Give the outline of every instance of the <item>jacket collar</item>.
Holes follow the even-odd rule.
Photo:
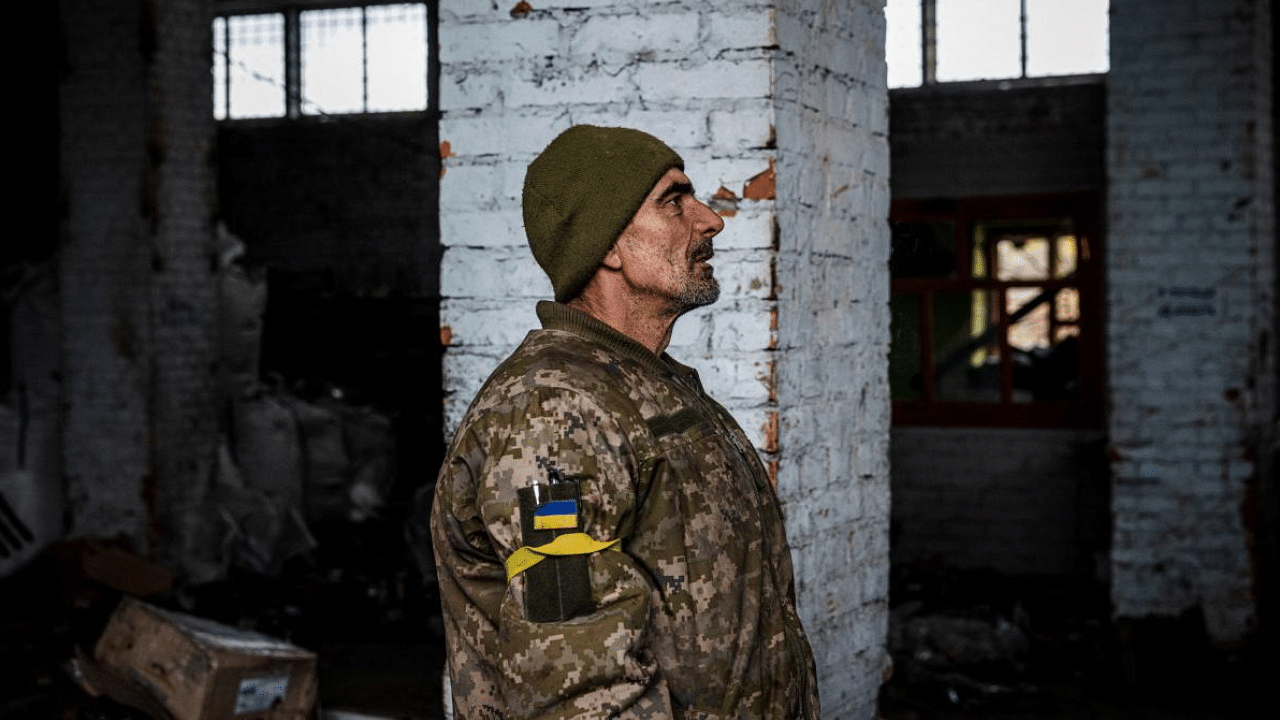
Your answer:
[[[568,332],[605,346],[615,353],[631,359],[660,372],[673,373],[693,383],[700,388],[700,381],[695,370],[676,361],[664,352],[660,357],[638,342],[604,322],[562,303],[547,301],[539,301],[535,309],[544,329]]]

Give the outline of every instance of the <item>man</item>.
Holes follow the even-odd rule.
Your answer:
[[[552,282],[557,302],[538,303],[541,324],[488,379],[461,423],[438,478],[430,522],[443,608],[454,707],[460,718],[818,718],[818,705],[812,653],[795,611],[792,572],[779,504],[764,468],[748,439],[727,411],[705,394],[695,372],[665,355],[674,322],[684,312],[716,301],[720,291],[711,266],[712,242],[724,220],[696,198],[679,154],[651,135],[631,129],[575,126],[558,136],[528,168],[523,193],[525,229],[533,254]]]

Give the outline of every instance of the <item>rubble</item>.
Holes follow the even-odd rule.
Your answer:
[[[995,712],[1040,704],[1060,677],[1059,672],[1076,658],[1077,649],[1064,650],[1066,643],[1084,647],[1097,639],[1077,634],[1064,644],[1057,635],[1062,626],[1082,621],[1084,617],[1060,614],[1064,608],[1033,583],[1022,584],[989,572],[962,570],[933,563],[920,563],[895,568],[888,643],[895,671],[882,692],[882,703],[894,708],[906,706],[933,711]],[[1081,604],[1076,611],[1092,611],[1091,607]]]

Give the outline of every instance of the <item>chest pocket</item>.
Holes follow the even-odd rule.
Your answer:
[[[669,471],[668,484],[658,490],[668,495],[667,501],[677,508],[686,528],[697,531],[687,533],[685,539],[691,553],[698,557],[713,554],[725,543],[733,544],[743,531],[758,524],[755,468],[741,448],[736,436],[716,418],[695,408],[684,408],[674,413],[650,418],[647,422]]]
[[[701,430],[705,432],[710,429],[708,419],[702,414],[691,408],[684,408],[672,414],[656,416],[648,419],[647,423],[650,431],[661,443],[670,436],[683,435],[694,430]]]

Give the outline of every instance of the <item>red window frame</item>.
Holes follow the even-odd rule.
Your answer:
[[[954,233],[954,271],[947,277],[907,277],[891,279],[891,296],[915,295],[917,314],[915,326],[893,328],[894,341],[909,340],[919,349],[918,397],[893,400],[893,424],[898,425],[1000,426],[1019,427],[1100,427],[1102,422],[1104,301],[1101,274],[1102,263],[1101,198],[1096,192],[1047,195],[930,200],[900,199],[892,203],[889,223],[950,223]],[[1078,293],[1078,316],[1070,324],[1078,327],[1077,382],[1071,399],[1015,399],[1013,361],[1009,343],[1010,314],[1005,299],[1009,289],[1035,287],[1048,291],[1074,287]],[[979,290],[990,292],[1001,301],[994,303],[992,323],[998,345],[999,399],[990,401],[942,399],[938,396],[934,333],[933,299],[936,293],[972,293]],[[1050,219],[1068,219],[1079,248],[1075,262],[1075,271],[1070,277],[1029,280],[1000,280],[985,272],[986,277],[974,278],[971,266],[975,228],[984,223],[1044,223]],[[986,245],[987,268],[994,268],[992,242]],[[903,338],[903,332],[916,334],[914,338]]]

